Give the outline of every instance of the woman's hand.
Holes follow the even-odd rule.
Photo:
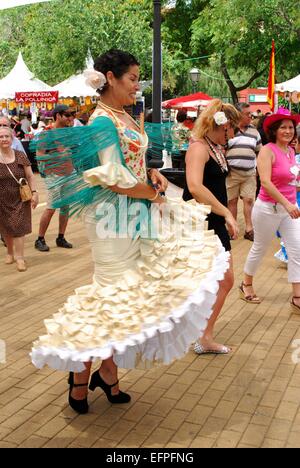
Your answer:
[[[284,207],[292,219],[296,219],[300,217],[300,212],[299,208],[291,203],[287,203]]]
[[[168,186],[168,180],[156,169],[151,169],[149,172],[150,179],[152,183],[157,189],[160,192],[165,192]]]
[[[238,238],[239,230],[239,228],[237,222],[229,210],[228,209],[227,215],[226,213],[225,219],[228,231],[232,239],[235,240]]]
[[[38,195],[35,191],[32,195],[33,195],[31,201],[31,205],[32,209],[35,209],[37,207],[39,200]]]
[[[165,198],[159,195],[158,196],[154,201],[151,202],[153,203],[160,204],[158,205],[165,203]]]

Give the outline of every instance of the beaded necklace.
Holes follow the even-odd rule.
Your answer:
[[[100,100],[99,102],[100,106],[104,108],[105,109],[107,109],[115,113],[124,114],[126,113],[124,109],[121,110],[117,109],[114,108],[105,104]]]
[[[141,125],[138,124],[138,122],[136,122],[130,114],[126,113],[127,112],[123,109],[122,111],[120,110],[115,109],[107,105],[106,105],[101,101],[99,101],[99,104],[103,109],[108,111],[115,121],[120,121],[125,125],[123,121],[118,118],[118,117],[113,114],[117,113],[122,114],[127,116],[131,121],[137,129],[141,130]],[[141,134],[145,133],[143,132],[145,131],[140,131]],[[137,130],[135,129],[134,129],[135,131]]]
[[[204,137],[204,138],[208,145],[210,150],[214,155],[219,166],[222,172],[228,172],[228,167],[227,162],[220,148],[217,149],[213,144],[213,142],[208,138],[210,137]]]

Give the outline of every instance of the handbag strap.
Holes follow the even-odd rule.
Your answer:
[[[18,184],[19,185],[21,185],[21,179],[19,182],[17,179],[14,175],[13,173],[6,163],[4,163],[6,166],[9,172],[14,179]]]

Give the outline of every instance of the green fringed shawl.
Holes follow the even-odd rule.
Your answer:
[[[31,144],[31,149],[36,152],[40,173],[44,176],[48,190],[52,191],[53,208],[61,208],[68,207],[70,216],[81,214],[83,209],[89,205],[97,203],[105,207],[105,210],[97,210],[99,219],[106,216],[107,221],[119,233],[125,229],[124,216],[126,217],[134,236],[141,230],[141,226],[146,223],[149,231],[149,220],[147,216],[151,203],[147,200],[135,199],[119,195],[106,188],[99,186],[94,187],[86,183],[83,178],[83,172],[101,165],[98,153],[114,145],[114,158],[136,178],[134,174],[126,164],[119,144],[119,135],[115,126],[110,118],[102,116],[96,118],[90,126],[55,129],[41,133]],[[160,153],[163,148],[171,149],[170,124],[152,124],[146,123],[145,128],[148,135],[152,152]],[[140,206],[140,214],[133,219],[129,219],[130,207],[135,202],[135,213],[138,203]],[[109,212],[113,213],[113,219],[109,220]]]

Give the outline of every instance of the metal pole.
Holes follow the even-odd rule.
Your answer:
[[[152,88],[152,121],[156,123],[161,123],[161,114],[162,92],[162,60],[161,37],[161,0],[153,0],[154,13],[153,30],[153,72],[152,77],[153,81]]]

